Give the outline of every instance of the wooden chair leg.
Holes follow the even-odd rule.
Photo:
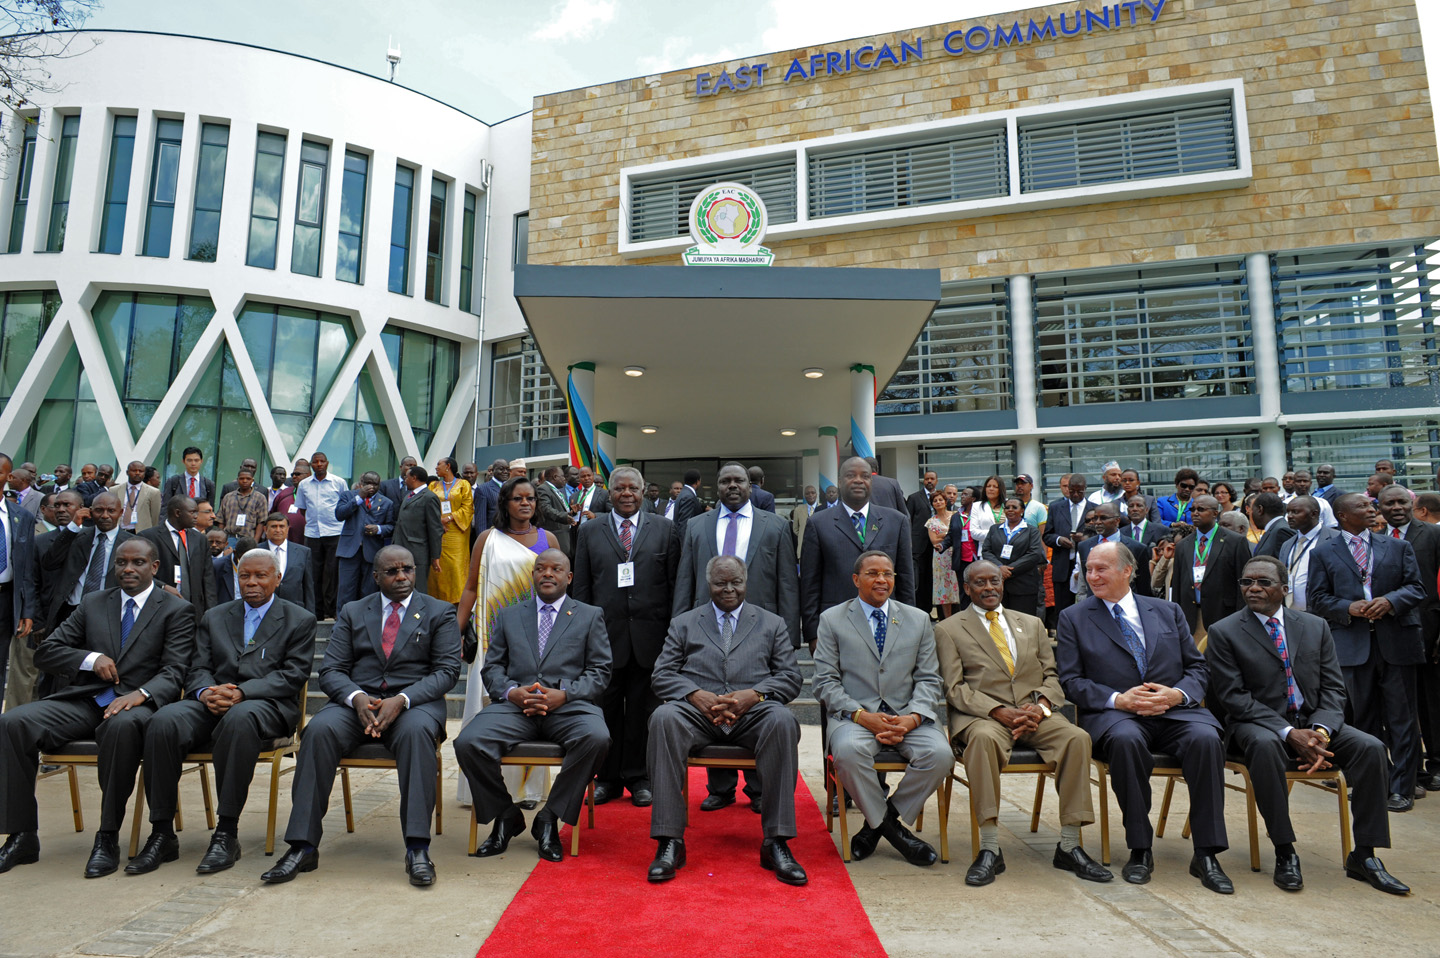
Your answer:
[[[1041,814],[1046,774],[1042,772],[1037,774],[1036,792],[1033,804],[1030,828],[1031,833],[1037,833]]]
[[[179,790],[177,788],[176,797],[176,811],[174,821],[176,832],[183,832],[183,813],[182,798]]]
[[[937,807],[941,848],[940,852],[942,864],[949,862],[949,842],[948,833],[949,801],[948,776],[947,783],[943,783],[936,791]]]
[[[917,815],[915,822],[915,831],[919,832],[923,831],[924,813],[923,807]]]
[[[1172,799],[1175,781],[1175,776],[1166,776],[1166,785],[1155,833],[1157,837],[1163,838]]]
[[[969,790],[968,781],[962,779],[962,783],[967,786],[967,805],[971,827],[971,859],[978,855],[980,848],[980,837],[979,832],[980,822],[976,813],[973,791]]]
[[[839,806],[838,815],[840,830],[840,843],[843,862],[849,863],[852,859],[851,853],[848,823],[848,815],[845,806],[845,792],[843,784],[839,779],[837,774],[835,781],[835,787]]]
[[[588,785],[586,796],[586,801],[588,816],[588,827],[594,829],[594,822],[595,804],[594,800],[595,782],[593,778]]]
[[[204,807],[208,829],[213,832],[217,824],[208,766],[202,762],[198,767],[202,788]]]
[[[1352,849],[1352,839],[1351,820],[1348,796],[1347,782],[1343,771],[1337,770],[1337,786],[1339,813],[1339,822],[1342,851],[1342,864],[1347,861]]]
[[[145,803],[145,795],[143,777],[143,771],[137,777],[137,782],[135,791],[133,820],[129,854],[132,859],[138,854],[141,825]]]
[[[347,832],[354,833],[354,823],[352,799],[349,771],[347,767],[341,766],[341,771],[343,799]]]
[[[73,817],[76,832],[83,832],[84,828],[82,806],[81,806],[76,767],[72,764],[66,766],[69,788],[71,796]]]
[[[474,856],[478,846],[478,820],[472,803],[469,819],[470,819],[468,844],[468,855]]]
[[[684,815],[682,820],[688,827],[689,801],[689,769],[690,767],[687,761],[684,770],[684,774],[682,777],[682,806],[684,810]]]
[[[1252,782],[1247,767],[1237,764],[1235,768],[1241,777],[1246,800],[1247,825],[1250,850],[1251,868],[1253,872],[1260,872],[1259,842],[1257,824],[1257,809]]]
[[[826,798],[825,803],[825,812],[827,832],[834,834],[834,802],[835,794],[833,772],[833,763],[831,758],[828,754],[825,758],[824,782]]]
[[[272,856],[274,852],[276,821],[277,817],[279,781],[281,776],[281,756],[278,752],[272,757],[270,779],[265,852],[266,856]]]
[[[436,794],[435,821],[435,832],[437,836],[443,835],[443,813],[444,803],[443,772],[440,761],[441,755],[439,748],[437,747],[436,755],[437,769]]]
[[[1111,863],[1107,770],[1098,763],[1093,763],[1096,770],[1096,775],[1098,790],[1098,812],[1101,837],[1101,863],[1107,866]]]
[[[572,858],[578,857],[580,840],[580,828],[578,821],[571,829],[570,853]]]

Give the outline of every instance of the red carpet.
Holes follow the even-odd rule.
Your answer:
[[[649,885],[645,876],[656,846],[649,836],[650,809],[634,808],[626,798],[597,807],[595,829],[586,828],[582,809],[580,856],[569,858],[569,829],[561,829],[567,853],[562,864],[539,862],[477,954],[477,958],[547,958],[656,956],[715,951],[734,956],[763,955],[773,958],[882,958],[885,954],[807,786],[796,783],[797,837],[788,843],[810,878],[806,887],[785,886],[759,865],[760,818],[741,802],[714,813],[699,813],[698,805],[706,794],[704,769],[690,769],[691,814],[686,836],[687,863],[671,883]]]

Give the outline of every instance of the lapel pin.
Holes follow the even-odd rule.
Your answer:
[[[566,614],[569,615],[573,615],[573,610],[566,610]]]
[[[417,620],[420,619],[418,612],[413,614],[413,618]]]

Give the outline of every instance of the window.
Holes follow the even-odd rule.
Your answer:
[[[137,123],[136,117],[117,115],[113,118],[112,133],[98,251],[103,253],[118,254],[122,249]]]
[[[1038,383],[1041,406],[1050,406],[1246,395],[1255,389],[1245,266],[1241,259],[1213,262],[1192,262],[1133,270],[1110,270],[1059,276],[1039,276],[1034,283],[1034,313],[1039,360]]]
[[[894,415],[1003,410],[1011,407],[1010,359],[1006,285],[1003,281],[945,285],[942,298],[911,351],[877,401],[876,415]]]
[[[278,221],[281,196],[286,141],[284,135],[262,132],[258,135],[246,264],[271,270],[275,268],[278,233]]]
[[[114,455],[114,447],[98,409],[88,375],[81,366],[77,348],[72,344],[59,366],[23,443],[13,453],[17,461],[23,458],[46,464],[97,462],[109,461]]]
[[[1432,420],[1399,425],[1373,425],[1362,428],[1295,431],[1290,434],[1290,462],[1295,469],[1306,468],[1313,474],[1317,465],[1330,464],[1336,468],[1336,485],[1347,491],[1362,491],[1374,470],[1374,464],[1381,459],[1393,459],[1398,480],[1413,491],[1435,491],[1436,470],[1440,465],[1440,423]]]
[[[809,159],[809,216],[822,217],[1003,196],[1009,193],[1007,148],[1005,127],[984,130],[965,130],[916,142],[810,154]]]
[[[763,198],[770,224],[795,223],[797,216],[796,157],[792,153],[779,157],[722,166],[714,166],[698,171],[689,170],[638,177],[630,181],[630,204],[629,237],[631,243],[689,235],[688,217],[690,206],[701,191],[718,182],[733,182],[750,187]]]
[[[320,258],[327,179],[329,150],[328,146],[306,140],[301,143],[301,157],[291,264],[292,272],[315,276],[319,275]]]
[[[1141,109],[1128,107],[1080,119],[1062,114],[1021,119],[1018,126],[1021,191],[1026,193],[1236,169],[1239,165],[1232,94],[1228,91],[1188,102]]]
[[[397,165],[393,203],[388,285],[390,291],[405,294],[409,293],[410,253],[413,212],[413,194],[415,171],[402,165]]]
[[[60,303],[58,294],[38,291],[16,291],[0,294],[0,407],[8,401],[16,389],[28,363],[34,354]]]
[[[1150,437],[1128,440],[1114,438],[1080,443],[1045,442],[1042,449],[1045,495],[1046,503],[1060,496],[1059,483],[1062,475],[1073,472],[1084,473],[1091,485],[1096,484],[1106,462],[1114,460],[1139,472],[1142,492],[1163,497],[1174,492],[1174,474],[1182,467],[1194,468],[1207,482],[1230,481],[1238,489],[1245,478],[1261,474],[1258,433],[1237,431],[1224,435]]]
[[[443,281],[444,237],[448,188],[446,183],[438,178],[433,178],[429,210],[425,288],[425,300],[440,304],[443,299]]]
[[[528,233],[529,213],[527,212],[516,214],[514,221],[514,233],[512,247],[513,251],[512,266],[528,263]]]
[[[169,256],[178,178],[183,120],[159,119],[157,124],[147,216],[142,255],[164,257]]]
[[[546,367],[533,340],[529,336],[495,343],[492,349],[491,406],[489,410],[488,440],[479,445],[492,445],[561,437],[567,434],[568,410],[562,389]]]
[[[1440,361],[1430,275],[1432,251],[1422,246],[1399,245],[1391,247],[1354,247],[1271,257],[1275,305],[1283,367],[1283,389],[1287,392],[1364,388],[1436,387],[1440,382]]]
[[[176,474],[183,470],[182,450],[192,445],[208,451],[201,471],[220,485],[233,479],[245,457],[258,459],[257,487],[263,484],[271,463],[248,398],[241,384],[234,356],[228,344],[218,351],[198,381],[158,457],[163,474]]]
[[[335,474],[349,477],[352,484],[366,471],[375,471],[382,477],[394,476],[398,468],[398,462],[368,368],[362,369],[320,444],[330,458],[331,469]]]
[[[73,176],[76,146],[80,123],[79,115],[64,116],[59,145],[46,249],[53,252],[63,250],[64,246]]]
[[[15,181],[15,189],[9,235],[8,252],[15,253],[20,251],[22,243],[35,157],[38,120],[34,117],[21,117],[20,122],[24,123],[24,132]]]
[[[339,370],[355,341],[353,329],[348,319],[339,315],[263,303],[247,303],[237,320],[241,334],[288,450],[295,454],[310,427],[314,416],[335,381]],[[240,401],[243,391],[236,397],[227,379],[226,394]]]
[[[205,122],[201,129],[201,144],[196,182],[188,259],[205,262],[214,262],[217,254],[225,173],[227,163],[229,126]]]
[[[142,434],[214,314],[214,307],[209,299],[166,294],[105,291],[99,296],[92,310],[92,318],[134,438]]]
[[[336,275],[339,280],[354,283],[360,283],[366,203],[366,194],[368,171],[368,156],[352,151],[346,151],[342,184]]]
[[[472,312],[473,275],[474,271],[474,240],[475,236],[477,199],[474,193],[465,190],[463,207],[460,265],[460,277],[459,308],[463,311]]]
[[[452,340],[415,331],[392,327],[382,332],[382,343],[396,377],[400,393],[417,443],[422,450],[428,449],[440,421],[459,381],[460,344]]]
[[[982,485],[989,476],[998,475],[1004,479],[1007,491],[1011,489],[1016,470],[1014,445],[1010,443],[992,445],[919,446],[920,473],[935,471],[938,477],[937,489],[951,483],[959,487]]]

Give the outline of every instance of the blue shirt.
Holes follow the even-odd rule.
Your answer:
[[[338,536],[342,533],[343,523],[335,517],[336,504],[351,491],[343,479],[328,473],[324,479],[316,479],[313,475],[301,481],[296,488],[294,498],[296,506],[305,512],[305,535],[311,538]]]

